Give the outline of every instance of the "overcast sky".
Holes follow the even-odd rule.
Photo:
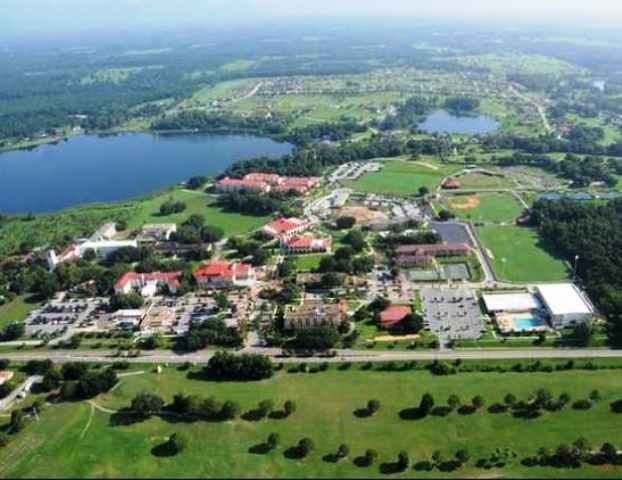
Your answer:
[[[472,20],[491,19],[540,21],[556,23],[584,22],[608,27],[622,25],[622,0],[0,0],[0,32],[11,34],[19,33],[50,32],[119,28],[123,29],[134,28],[143,29],[203,24],[225,25],[229,23],[274,18],[333,16],[371,17],[387,16],[396,17],[466,19]]]

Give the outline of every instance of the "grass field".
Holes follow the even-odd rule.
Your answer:
[[[320,261],[327,255],[321,254],[310,254],[306,255],[297,255],[294,257],[296,265],[297,270],[304,272],[308,272],[314,270],[319,267]]]
[[[24,242],[33,246],[41,246],[66,236],[73,238],[89,236],[102,224],[108,221],[126,221],[129,228],[137,228],[146,223],[168,223],[181,222],[193,214],[197,213],[205,216],[207,224],[219,226],[224,230],[227,236],[246,233],[266,223],[269,217],[258,217],[226,212],[216,206],[207,205],[214,202],[214,198],[201,192],[188,191],[176,188],[161,193],[117,203],[91,205],[73,208],[52,213],[31,216],[23,215],[11,217],[0,225],[0,258],[13,252]],[[183,213],[163,217],[158,214],[159,206],[169,198],[175,200],[185,201],[187,208]]]
[[[502,193],[480,193],[466,196],[462,195],[446,196],[446,202],[450,210],[454,212],[458,218],[476,222],[492,222],[497,223],[506,222],[510,222],[517,218],[521,213],[523,209],[514,196],[509,193],[504,192]]]
[[[128,229],[136,228],[146,223],[180,223],[193,214],[199,214],[204,216],[207,224],[218,226],[224,230],[227,236],[236,235],[249,232],[267,223],[270,217],[266,216],[261,217],[225,212],[218,207],[213,205],[214,198],[201,192],[178,189],[174,189],[137,202],[136,210],[128,220]],[[183,212],[166,216],[160,216],[159,211],[160,205],[169,199],[175,201],[183,201],[187,207]]]
[[[368,173],[353,181],[345,181],[345,185],[357,191],[371,193],[402,195],[417,195],[420,187],[426,187],[431,191],[436,189],[444,177],[455,172],[459,168],[448,166],[436,165],[430,162],[419,162],[407,161],[405,157],[383,162],[383,168],[380,172]]]
[[[405,372],[362,371],[355,365],[348,372],[335,369],[315,374],[278,373],[273,379],[260,382],[208,382],[188,379],[186,373],[169,368],[161,374],[147,373],[122,380],[118,388],[94,401],[99,406],[114,410],[127,406],[134,395],[146,391],[162,395],[168,402],[176,392],[212,395],[221,400],[236,399],[245,411],[254,408],[261,399],[273,399],[279,407],[288,398],[296,401],[298,409],[289,419],[267,419],[259,421],[204,422],[188,423],[156,418],[129,424],[114,422],[110,414],[82,402],[51,405],[41,416],[41,421],[31,423],[4,449],[0,458],[0,477],[61,477],[84,478],[104,477],[159,478],[206,477],[308,477],[341,478],[380,476],[379,466],[385,462],[394,462],[400,449],[407,450],[411,463],[428,459],[437,448],[447,459],[462,447],[469,451],[471,459],[466,466],[452,473],[419,473],[412,469],[390,476],[395,478],[428,477],[576,477],[620,477],[621,468],[587,466],[571,470],[537,467],[527,468],[520,465],[520,458],[534,454],[539,447],[553,449],[561,443],[571,443],[579,437],[585,437],[595,448],[608,440],[618,447],[622,442],[622,431],[615,415],[609,411],[608,403],[620,397],[622,379],[618,370],[574,371],[551,373],[462,373],[454,376],[436,377],[425,371]],[[546,388],[556,397],[566,391],[573,400],[586,398],[591,390],[597,389],[603,397],[590,411],[579,411],[569,408],[530,420],[514,418],[510,413],[492,414],[484,410],[470,415],[452,413],[445,417],[430,417],[420,420],[402,420],[398,412],[417,405],[423,393],[430,392],[441,406],[451,394],[458,394],[464,403],[481,394],[489,406],[509,392],[523,399],[537,388]],[[176,457],[157,456],[150,452],[175,431],[184,432],[189,440],[188,448]],[[476,460],[490,456],[496,448],[507,448],[518,455],[503,469],[482,470],[475,467]],[[283,452],[304,437],[311,437],[317,448],[304,460],[287,459]],[[279,448],[267,454],[250,453],[249,449],[263,442],[272,431],[281,436]],[[358,467],[352,461],[367,448],[374,448],[380,456],[373,467]],[[373,397],[382,403],[379,412],[372,418],[359,418],[353,414]],[[336,464],[323,457],[334,452],[340,443],[349,444],[350,456]]]
[[[25,301],[26,297],[24,296],[18,296],[12,301],[2,305],[0,305],[0,329],[12,322],[16,320],[21,321],[25,320],[29,312],[34,309],[40,304],[36,303],[30,303]]]
[[[485,248],[489,249],[494,254],[493,265],[498,277],[505,280],[521,282],[554,281],[568,279],[568,270],[565,262],[552,256],[540,246],[537,233],[533,230],[528,228],[511,226],[484,226],[476,229]]]

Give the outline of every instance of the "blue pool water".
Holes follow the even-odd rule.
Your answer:
[[[541,320],[533,317],[524,318],[514,319],[514,326],[516,330],[529,330],[535,328],[541,327],[544,325]]]

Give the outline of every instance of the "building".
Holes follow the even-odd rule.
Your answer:
[[[457,178],[451,177],[449,177],[443,181],[442,186],[443,189],[457,189],[461,188],[461,183]]]
[[[154,333],[160,331],[165,331],[169,330],[173,327],[175,320],[175,311],[169,307],[159,306],[150,308],[149,310],[140,322],[140,331],[146,333]]]
[[[396,259],[396,264],[399,266],[409,266],[428,267],[432,265],[434,260],[434,256],[425,254],[417,254],[415,255],[399,255]]]
[[[441,256],[459,256],[467,254],[471,250],[468,244],[464,243],[446,243],[444,244],[433,244],[411,245],[402,245],[396,248],[395,252],[397,256],[404,255],[418,255]]]
[[[4,385],[3,384],[8,382],[12,379],[14,375],[14,371],[0,371],[0,385]]]
[[[119,310],[113,314],[110,318],[111,321],[115,327],[124,330],[132,330],[138,327],[145,315],[144,311],[140,309],[126,309],[122,310]]]
[[[408,305],[392,305],[387,307],[384,311],[380,313],[380,323],[381,327],[388,329],[394,328],[396,326],[409,315],[412,314],[412,308]]]
[[[327,302],[321,299],[303,299],[298,305],[287,305],[284,316],[284,326],[285,330],[297,330],[315,328],[330,325],[337,327],[347,318],[347,304],[345,300],[341,300],[334,302]]]
[[[139,289],[142,297],[150,297],[156,294],[159,287],[166,285],[171,293],[175,293],[181,284],[182,271],[176,271],[174,272],[162,272],[142,273],[128,272],[118,279],[114,286],[115,292],[126,294],[135,289]]]
[[[255,269],[249,264],[235,262],[219,261],[215,260],[203,264],[193,273],[199,287],[204,289],[215,288],[223,288],[235,286],[240,287],[251,287],[256,281]]]
[[[319,239],[311,236],[298,237],[300,236],[294,236],[281,240],[281,250],[287,254],[296,254],[319,253],[327,252],[330,250],[332,241],[330,238]]]
[[[242,179],[235,179],[228,177],[223,178],[215,183],[216,190],[222,192],[234,192],[244,190],[256,191],[265,194],[273,191],[287,192],[293,190],[301,195],[305,195],[320,182],[319,177],[289,177],[271,173],[254,172],[247,174]]]
[[[570,325],[588,320],[594,316],[594,309],[586,295],[576,286],[571,283],[560,283],[558,284],[543,284],[536,287],[537,292],[543,304],[549,313],[552,326],[557,329]]]
[[[241,179],[234,179],[227,177],[215,182],[215,188],[217,191],[226,193],[233,192],[238,192],[244,190],[255,191],[264,194],[271,192],[271,187],[267,182],[261,181],[249,181]]]
[[[289,218],[281,218],[271,222],[262,228],[261,233],[266,236],[273,239],[282,239],[290,237],[302,231],[308,227],[308,223],[301,219],[294,217]]]
[[[137,240],[105,240],[103,241],[87,241],[77,245],[77,253],[81,259],[87,251],[92,250],[99,257],[104,259],[118,250],[124,248],[138,248]]]
[[[541,306],[535,295],[529,292],[517,292],[513,293],[483,293],[482,297],[487,311],[492,314],[496,314],[502,312],[526,312],[540,309]]]
[[[173,223],[166,223],[162,224],[147,224],[142,227],[137,237],[137,241],[143,243],[164,242],[169,241],[172,234],[177,232],[177,226]]]
[[[138,248],[137,240],[88,240],[81,243],[72,245],[66,248],[58,256],[54,249],[46,250],[46,260],[50,271],[54,271],[57,265],[65,261],[75,260],[84,256],[87,251],[91,250],[99,257],[104,259],[116,251],[122,248]]]

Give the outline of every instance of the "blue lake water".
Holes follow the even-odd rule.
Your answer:
[[[438,110],[429,115],[422,123],[418,125],[418,129],[429,133],[464,134],[480,134],[493,132],[499,129],[500,125],[493,116],[486,115],[476,116],[457,116],[443,110]]]
[[[52,211],[79,204],[122,200],[137,196],[178,183],[196,175],[214,175],[220,173],[235,161],[260,156],[279,157],[292,151],[292,144],[280,143],[268,138],[247,135],[219,134],[190,134],[158,135],[146,133],[129,133],[109,136],[85,135],[77,136],[56,144],[44,145],[31,150],[12,151],[0,154],[0,213],[43,212]]]

